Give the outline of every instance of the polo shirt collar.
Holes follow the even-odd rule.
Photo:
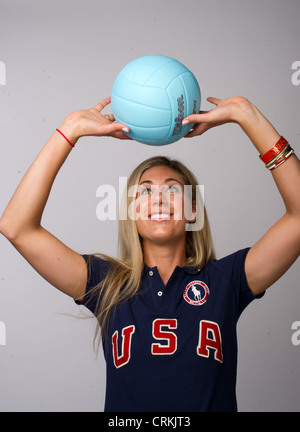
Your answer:
[[[178,270],[183,270],[185,273],[193,275],[199,273],[204,267],[205,266],[196,267],[184,266],[182,267],[176,266],[174,270],[174,271],[180,269]],[[151,270],[156,270],[157,268],[157,266],[152,267],[148,267],[145,263],[144,268],[144,274],[150,271]]]

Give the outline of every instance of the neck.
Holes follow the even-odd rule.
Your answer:
[[[170,245],[161,245],[144,242],[143,247],[144,252],[145,262],[148,267],[157,267],[160,275],[165,285],[166,285],[176,266],[182,266],[186,263],[185,246],[185,241],[175,247],[171,247]]]

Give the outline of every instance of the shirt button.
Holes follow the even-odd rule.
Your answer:
[[[153,276],[153,271],[151,269],[149,272],[150,277],[151,276]]]
[[[159,291],[157,294],[158,296],[162,296],[163,295],[162,291]]]

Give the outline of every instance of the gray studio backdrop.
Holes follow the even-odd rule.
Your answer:
[[[198,79],[202,92],[202,109],[211,109],[205,98],[212,96],[224,98],[240,94],[249,98],[290,142],[299,155],[300,50],[300,0],[213,0],[209,1],[195,0],[115,0],[111,2],[99,0],[34,0],[0,0],[0,210],[1,214],[22,177],[45,142],[70,111],[90,107],[109,95],[114,79],[122,67],[134,58],[148,54],[163,54],[176,58],[192,70]],[[119,177],[126,177],[139,162],[155,154],[171,155],[185,162],[196,174],[205,191],[205,199],[218,258],[252,244],[282,215],[284,208],[270,174],[259,160],[255,150],[238,126],[231,124],[210,131],[200,137],[157,148],[133,142],[119,141],[108,138],[85,138],[78,142],[55,182],[43,219],[43,225],[66,244],[80,253],[101,252],[117,255],[117,220],[99,221],[97,207],[101,199],[96,193],[100,185],[110,184],[118,190]],[[57,291],[40,277],[14,249],[4,237],[0,237],[0,411],[103,411],[105,384],[105,366],[102,352],[96,357],[92,347],[95,321],[71,299]],[[237,393],[240,411],[299,411],[300,365],[300,303],[299,261],[267,293],[264,298],[251,304],[241,317],[238,328],[239,350]]]

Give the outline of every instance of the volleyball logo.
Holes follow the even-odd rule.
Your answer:
[[[183,297],[189,304],[197,306],[203,305],[207,300],[208,296],[210,292],[208,287],[204,282],[196,280],[189,283],[186,287],[184,292]]]
[[[161,55],[148,55],[136,59],[127,64],[120,72],[114,82],[111,94],[111,107],[116,120],[128,126],[130,131],[127,135],[133,139],[142,143],[156,146],[169,144],[179,140],[189,132],[193,124],[182,125],[183,118],[200,111],[201,94],[198,82],[192,72],[181,63],[173,58]]]

